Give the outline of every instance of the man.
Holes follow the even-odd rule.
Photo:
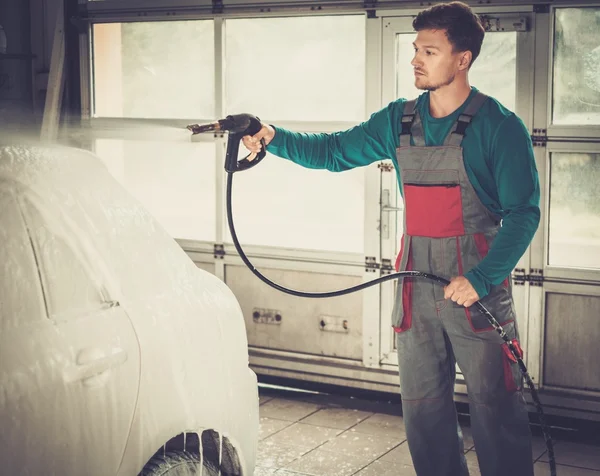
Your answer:
[[[431,7],[415,17],[414,70],[416,87],[426,92],[415,101],[398,100],[372,115],[369,120],[347,131],[331,134],[299,134],[265,124],[256,136],[243,138],[245,146],[254,154],[260,150],[260,138],[264,138],[270,152],[306,167],[342,171],[391,157],[396,167],[405,206],[404,234],[396,268],[400,270],[415,269],[453,278],[445,289],[430,281],[406,279],[398,289],[392,320],[396,332],[404,422],[413,463],[418,476],[460,476],[468,474],[453,396],[456,361],[464,374],[469,396],[472,432],[482,476],[533,476],[530,432],[520,373],[501,339],[482,314],[469,308],[479,299],[499,319],[509,337],[518,343],[518,332],[508,276],[528,246],[539,223],[539,185],[530,136],[521,120],[492,98],[469,86],[468,71],[479,54],[484,35],[483,27],[468,6],[458,1]]]

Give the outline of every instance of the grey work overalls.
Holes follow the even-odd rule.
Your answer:
[[[509,354],[501,338],[476,307],[466,308],[445,299],[443,286],[426,280],[407,278],[399,283],[393,314],[393,325],[396,332],[403,414],[410,453],[418,476],[462,476],[468,474],[454,401],[455,363],[460,367],[465,379],[469,397],[472,432],[482,476],[533,476],[531,437],[518,367]],[[441,147],[426,147],[421,120],[413,101],[406,102],[397,156],[405,204],[403,244],[395,266],[399,270],[420,270],[448,278],[463,275],[480,262],[487,252],[499,228],[499,219],[482,204],[469,180],[464,167],[461,143],[468,125],[487,97],[479,92],[460,116]],[[509,279],[493,288],[481,301],[503,326],[510,339],[518,340],[518,335]],[[410,144],[411,132],[415,146]]]

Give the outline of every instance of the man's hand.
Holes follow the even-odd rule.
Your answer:
[[[479,296],[467,278],[463,276],[456,277],[453,277],[448,285],[444,287],[444,298],[446,299],[450,298],[454,302],[465,307],[469,307],[479,300]]]
[[[263,123],[260,131],[253,136],[246,135],[242,137],[242,141],[244,145],[251,153],[247,158],[250,162],[255,159],[262,148],[261,139],[264,139],[266,145],[268,145],[273,139],[275,135],[275,131],[273,127],[267,124]]]

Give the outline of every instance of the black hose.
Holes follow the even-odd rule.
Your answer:
[[[447,279],[431,274],[419,271],[401,271],[377,278],[362,284],[340,290],[316,293],[299,291],[290,289],[273,282],[259,272],[252,264],[242,249],[237,237],[233,220],[232,205],[232,185],[234,172],[227,171],[226,204],[228,224],[234,245],[242,260],[255,276],[270,286],[282,292],[299,297],[312,298],[328,298],[352,293],[393,279],[409,277],[414,278],[423,278],[431,280],[445,286],[451,283]],[[556,467],[553,444],[545,419],[543,409],[536,389],[518,350],[506,334],[503,328],[487,308],[479,301],[474,304],[485,316],[507,345],[516,362],[529,388],[538,413],[540,424],[548,452],[551,476],[556,476]]]

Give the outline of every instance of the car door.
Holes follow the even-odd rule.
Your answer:
[[[18,203],[27,232],[28,245],[36,264],[38,284],[44,300],[44,316],[14,333],[10,342],[2,342],[3,351],[21,358],[13,359],[12,382],[19,379],[28,381],[18,393],[19,400],[11,406],[22,412],[12,427],[12,445],[26,457],[28,474],[95,475],[116,474],[127,442],[138,396],[140,365],[138,340],[130,320],[110,286],[105,260],[95,251],[90,224],[74,223],[51,202],[22,195]]]

